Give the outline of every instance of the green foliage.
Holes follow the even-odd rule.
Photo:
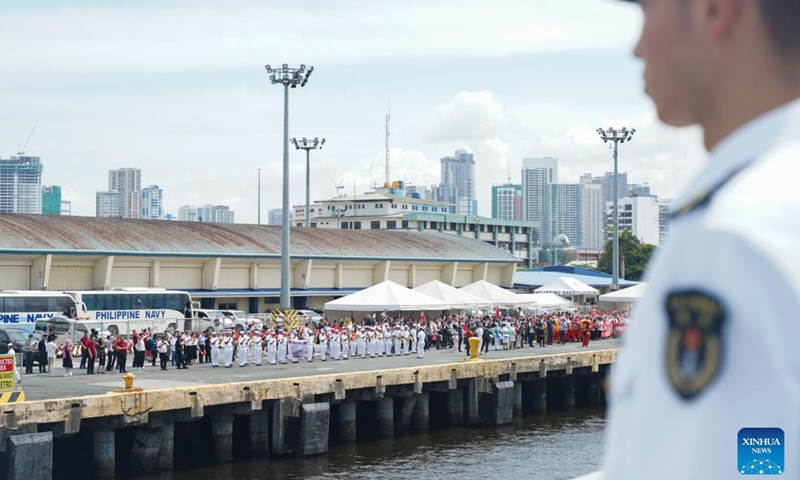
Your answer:
[[[623,229],[619,235],[620,259],[620,278],[636,281],[640,281],[642,278],[647,265],[656,247],[655,245],[643,243],[641,240],[635,237],[630,229]],[[612,273],[612,241],[608,241],[605,245],[597,265],[597,270],[610,274]]]

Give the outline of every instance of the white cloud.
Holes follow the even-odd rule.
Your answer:
[[[37,128],[27,153],[43,157],[45,184],[62,184],[64,200],[72,200],[75,214],[94,215],[94,191],[106,189],[108,169],[132,165],[143,169],[143,184],[158,184],[163,188],[167,212],[175,214],[183,204],[229,203],[240,222],[256,222],[257,168],[262,167],[262,203],[264,210],[280,206],[282,178],[282,91],[267,84],[263,63],[301,60],[318,67],[307,89],[292,90],[290,135],[321,135],[328,140],[323,150],[315,152],[311,164],[312,200],[333,197],[341,181],[347,194],[359,193],[384,180],[384,120],[387,90],[392,88],[391,178],[424,185],[439,183],[439,159],[464,146],[476,154],[480,211],[489,214],[491,184],[507,182],[509,164],[513,181],[519,181],[522,157],[550,155],[561,159],[561,182],[574,182],[583,171],[601,174],[612,167],[610,152],[594,134],[595,127],[607,124],[603,115],[620,115],[610,123],[637,126],[637,138],[621,150],[620,167],[634,181],[649,181],[659,195],[672,196],[703,158],[696,133],[666,129],[655,122],[649,105],[631,82],[611,86],[596,79],[609,73],[595,68],[600,50],[630,73],[636,69],[629,52],[639,25],[638,7],[614,1],[580,0],[500,0],[489,3],[470,0],[413,0],[392,3],[345,0],[338,2],[213,1],[84,2],[49,6],[20,2],[0,5],[5,24],[0,34],[0,100],[6,114],[0,118],[0,155],[7,158],[35,124]],[[291,204],[300,204],[305,198],[305,154],[291,150]],[[612,101],[592,92],[612,89],[619,97]]]
[[[629,43],[636,27],[628,19],[637,18],[633,8],[595,0],[540,0],[528,2],[501,0],[490,3],[460,0],[387,2],[339,1],[333,6],[319,0],[296,3],[269,1],[214,2],[207,0],[188,3],[168,2],[135,3],[121,2],[85,3],[48,8],[3,8],[4,27],[0,32],[4,61],[0,66],[0,72],[77,72],[208,71],[247,67],[294,57],[310,63],[429,57],[451,55],[472,58],[525,53],[535,50],[557,51],[580,49],[616,48]]]
[[[521,133],[521,129],[517,122],[505,111],[503,107],[493,96],[491,92],[486,90],[478,92],[463,91],[456,95],[454,99],[439,107],[431,118],[422,134],[423,139],[431,142],[474,141],[485,141],[493,139],[502,134],[511,135]]]

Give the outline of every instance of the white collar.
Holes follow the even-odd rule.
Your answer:
[[[673,204],[672,211],[677,211],[700,198],[735,172],[755,160],[777,142],[791,139],[800,124],[800,98],[761,115],[736,130],[725,138],[711,151],[709,160],[700,172]]]

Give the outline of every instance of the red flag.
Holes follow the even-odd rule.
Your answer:
[[[501,312],[499,306],[497,306],[496,309],[496,318],[499,319],[501,318]]]

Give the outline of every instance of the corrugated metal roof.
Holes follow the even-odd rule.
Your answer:
[[[271,257],[281,255],[281,226],[232,224],[84,217],[11,214],[0,214],[0,253],[36,252],[61,253],[144,254],[150,255]],[[293,257],[310,258],[328,257],[339,258],[411,259],[440,261],[518,262],[517,258],[489,244],[469,238],[430,232],[371,230],[345,230],[291,227],[291,252]]]

